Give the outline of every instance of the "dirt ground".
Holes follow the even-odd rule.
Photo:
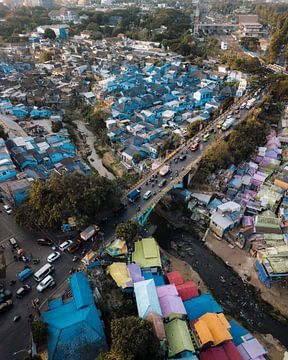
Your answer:
[[[249,283],[259,290],[262,298],[280,312],[284,317],[288,318],[288,289],[280,285],[275,284],[270,289],[265,287],[258,278],[258,276],[254,266],[255,258],[251,256],[236,246],[232,249],[227,242],[219,240],[210,233],[206,238],[206,244],[215,254],[221,258],[238,273],[241,278],[246,281],[247,276],[249,276]]]
[[[102,162],[105,167],[113,173],[116,177],[121,177],[123,176],[125,172],[123,166],[117,162],[112,153],[108,151],[106,151],[103,156],[102,158]]]

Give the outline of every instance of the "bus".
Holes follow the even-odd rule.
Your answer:
[[[39,282],[53,271],[54,271],[54,266],[49,263],[47,263],[37,271],[34,275],[34,279],[38,282]]]

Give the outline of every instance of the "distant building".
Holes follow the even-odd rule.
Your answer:
[[[263,26],[258,21],[258,15],[239,15],[238,17],[238,21],[242,37],[259,37]]]
[[[49,28],[53,30],[55,32],[56,36],[62,39],[66,39],[68,37],[69,29],[69,25],[65,24],[61,25],[46,25],[38,26],[37,29],[37,33],[42,35],[44,34],[46,29]]]
[[[221,41],[221,50],[225,50],[223,51],[228,50],[228,43],[223,41]]]
[[[62,8],[58,10],[54,10],[50,11],[48,15],[51,20],[56,21],[61,21],[62,23],[71,22],[77,21],[79,18],[78,14],[72,10],[69,10],[63,7]],[[46,1],[48,0],[44,0]]]

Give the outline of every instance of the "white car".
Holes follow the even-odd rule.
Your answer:
[[[37,291],[41,292],[45,290],[45,289],[49,287],[53,287],[55,284],[55,282],[52,276],[50,275],[46,276],[36,287]]]
[[[68,240],[64,242],[59,245],[59,249],[62,251],[65,251],[73,242],[72,240]]]
[[[50,263],[52,263],[59,258],[61,254],[59,254],[61,253],[56,251],[54,252],[47,257],[47,261]]]
[[[4,205],[3,208],[6,213],[10,215],[12,212],[12,208],[8,205]]]

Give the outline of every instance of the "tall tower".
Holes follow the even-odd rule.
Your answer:
[[[198,26],[200,19],[200,11],[199,0],[192,0],[192,6],[193,16],[192,14],[193,20],[193,32],[195,35],[198,34]]]

